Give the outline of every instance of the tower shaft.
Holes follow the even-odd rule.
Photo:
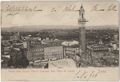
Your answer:
[[[80,34],[79,38],[80,44],[80,48],[82,51],[83,52],[87,51],[86,50],[86,34],[84,33],[86,33],[84,25],[82,25],[78,28],[80,28],[80,33],[78,34]]]
[[[84,8],[83,7],[82,5],[79,11],[79,17],[78,21],[79,27],[79,41],[80,47],[79,47],[81,51],[80,52],[82,51],[83,54],[86,50],[86,33],[85,26],[86,22],[88,22],[85,18],[84,16],[85,12]]]

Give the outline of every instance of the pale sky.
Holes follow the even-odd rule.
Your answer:
[[[85,18],[89,21],[86,24],[86,26],[94,26],[111,25],[118,25],[118,5],[116,2],[98,2],[100,3],[94,2],[82,2],[84,3],[78,2],[20,2],[14,3],[16,2],[8,3],[4,2],[3,4],[2,2],[2,27],[22,26],[39,25],[71,25],[78,26],[78,21],[79,15],[78,11],[74,11],[79,9],[81,5],[82,4],[85,10]],[[29,8],[37,10],[43,10],[41,11],[33,11],[27,10],[29,11],[25,11],[26,7],[28,10]],[[97,10],[104,9],[104,11],[95,11],[94,6],[97,5]],[[66,7],[72,9],[69,11],[65,11]],[[109,12],[109,8],[113,8],[110,10]],[[20,9],[20,11],[17,10]],[[53,12],[50,11],[54,10],[53,11]],[[116,9],[117,11],[115,11]],[[55,10],[57,11],[54,11]]]

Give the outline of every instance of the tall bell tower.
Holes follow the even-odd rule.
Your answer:
[[[80,52],[84,53],[86,50],[86,33],[85,26],[86,22],[89,22],[85,19],[84,14],[85,16],[85,11],[82,5],[81,6],[79,12],[79,17],[78,21],[79,27],[79,44]]]

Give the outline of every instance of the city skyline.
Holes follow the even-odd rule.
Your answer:
[[[2,39],[2,56],[3,60],[2,62],[2,66],[6,68],[13,68],[11,67],[18,68],[27,68],[31,67],[48,68],[52,65],[53,67],[62,68],[66,67],[66,65],[71,66],[78,68],[78,67],[91,66],[95,67],[96,66],[102,66],[100,67],[107,66],[118,66],[119,60],[118,62],[119,39],[118,30],[116,30],[115,26],[111,26],[116,23],[116,24],[119,23],[114,21],[118,20],[115,17],[118,16],[114,13],[118,11],[117,9],[117,5],[113,4],[109,5],[110,6],[103,4],[102,3],[100,8],[100,4],[93,4],[92,11],[88,11],[87,7],[88,7],[88,9],[91,4],[86,3],[86,5],[82,4],[78,7],[78,2],[76,5],[75,3],[69,6],[64,6],[64,8],[61,12],[60,9],[56,9],[56,7],[60,6],[60,4],[56,5],[55,2],[53,3],[49,3],[48,2],[49,6],[43,6],[48,4],[43,2],[40,3],[43,9],[39,9],[38,4],[34,5],[29,4],[29,5],[21,7],[21,4],[19,5],[7,5],[7,1],[4,7],[4,2],[3,5],[2,22],[3,26],[1,27],[4,27],[4,23],[6,23],[7,19],[4,22],[4,15],[9,18],[10,17],[15,18],[12,20],[18,20],[19,24],[17,26],[22,28],[12,27],[11,29],[14,31],[12,31],[7,28],[2,28],[2,35],[1,33]],[[23,15],[21,17],[21,15],[24,11],[28,11],[23,14],[25,15],[29,13],[29,15],[35,14],[34,19],[37,19],[31,23],[30,22],[31,20],[28,20],[30,26],[32,27],[32,25],[30,24],[34,24],[38,23],[43,25],[43,27],[42,28],[38,27],[40,26],[31,28],[28,26],[26,26],[30,28],[24,28],[26,23],[26,20],[22,21]],[[94,29],[86,29],[87,25],[86,25],[88,22],[88,25],[95,24],[92,28],[94,27]],[[51,29],[54,27],[50,27],[50,25],[58,25],[60,29]],[[65,30],[68,22],[69,24],[68,28],[71,24],[71,29],[69,30]],[[112,18],[109,14],[110,13],[112,13],[114,19],[112,20],[108,20]],[[75,64],[73,65],[69,65],[69,61],[70,61]],[[36,16],[35,12],[39,12],[38,15],[40,16]],[[64,17],[65,16],[64,20],[59,20],[59,19]],[[49,29],[43,28],[47,26],[48,24]],[[60,25],[61,23],[65,26],[64,28]],[[72,29],[75,24],[77,28]],[[61,3],[65,5],[66,1]],[[12,25],[17,24],[16,22],[11,24]],[[39,19],[39,17],[43,17],[43,19]],[[52,21],[48,20],[52,17]],[[72,14],[70,13],[74,14],[75,16],[69,15]],[[45,11],[46,9],[44,8],[47,8],[47,12]],[[64,15],[68,13],[68,16]],[[28,19],[31,19],[31,17],[28,17]],[[66,19],[68,18],[72,19],[70,20]],[[96,29],[95,27],[99,27],[99,30],[98,28]],[[32,31],[30,33],[28,29]],[[24,17],[25,19],[28,15]],[[43,23],[44,21],[45,25],[41,23]],[[21,26],[22,23],[24,27]],[[40,32],[40,29],[44,29],[42,30]],[[23,59],[25,61],[22,61],[22,57]],[[49,9],[48,7],[50,7],[50,12]],[[107,13],[106,13],[107,10],[109,12]],[[96,14],[94,13],[99,13],[100,14]],[[78,14],[75,15],[76,12]],[[8,24],[11,22],[10,20]],[[55,17],[51,16],[54,15]],[[77,24],[73,23],[76,22]],[[8,59],[4,59],[7,58],[8,56]],[[114,59],[111,61],[109,60]],[[105,16],[107,14],[109,15]],[[71,20],[72,24],[70,22]],[[109,24],[106,23],[109,22]],[[96,20],[98,21],[93,21]]]
[[[54,25],[35,25],[31,26],[19,26],[7,27],[9,28],[5,27],[4,29],[4,26],[1,30],[1,31],[5,31],[14,32],[15,31],[16,33],[16,31],[20,32],[24,31],[25,32],[35,32],[36,30],[36,32],[44,30],[68,30],[72,29],[70,30],[74,29],[78,29],[79,28],[79,24],[78,26],[74,26],[70,25],[72,26],[68,25],[56,25],[58,26]],[[107,29],[119,29],[119,26],[115,25],[107,25],[103,26],[86,26],[86,30],[94,30]]]

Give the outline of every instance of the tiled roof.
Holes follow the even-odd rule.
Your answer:
[[[36,47],[42,47],[40,48],[46,47],[50,47],[57,46],[61,46],[61,44],[59,43],[54,43],[44,44],[34,43],[36,44],[32,44],[31,46]]]

